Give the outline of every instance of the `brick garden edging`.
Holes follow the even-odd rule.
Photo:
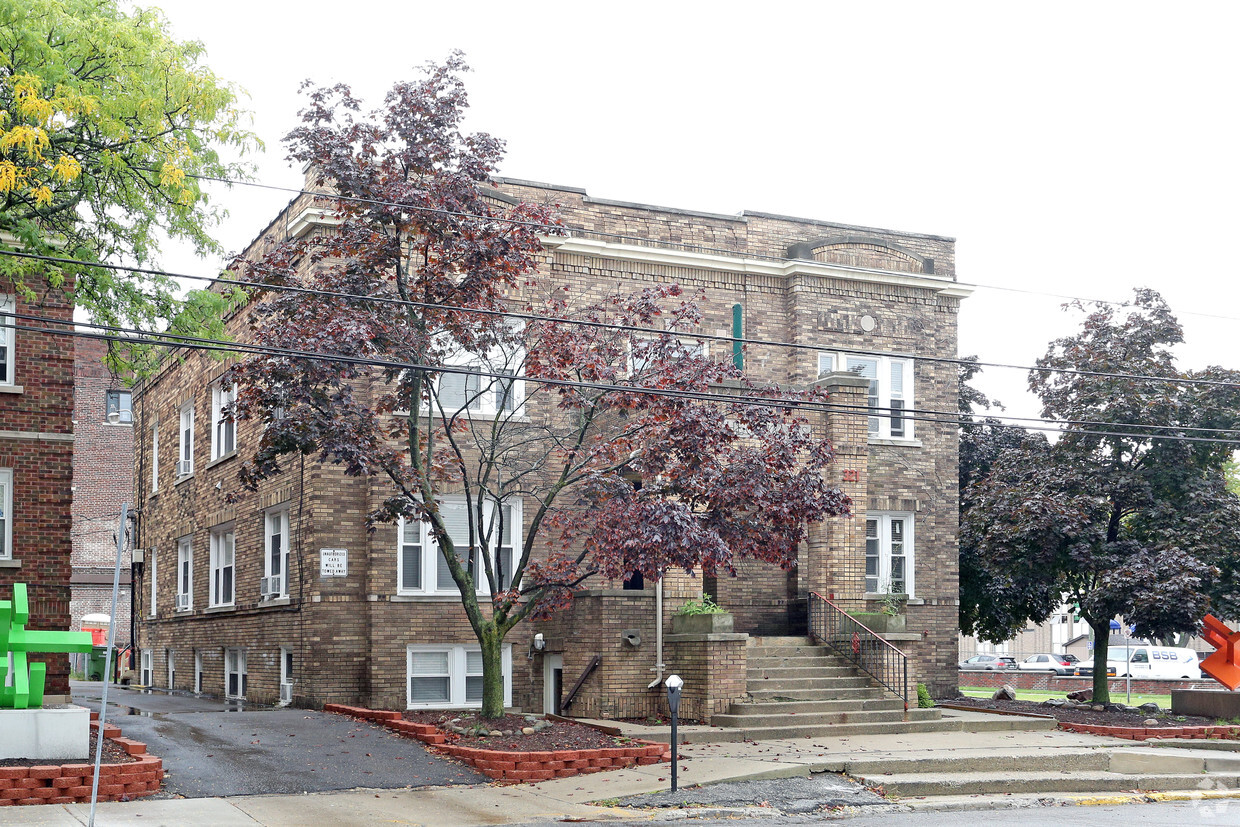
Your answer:
[[[463,746],[447,743],[447,735],[434,726],[403,720],[400,712],[375,710],[338,704],[325,704],[324,711],[368,720],[433,746],[496,780],[537,781],[597,772],[608,769],[650,765],[671,760],[670,744],[637,740],[635,746],[591,749],[516,752]]]
[[[1138,741],[1161,738],[1186,739],[1205,739],[1209,738],[1233,740],[1240,739],[1240,726],[1222,725],[1218,726],[1174,727],[1130,727],[1059,722],[1058,729],[1079,733],[1106,736]]]
[[[46,804],[89,803],[91,797],[94,763],[48,764],[29,767],[0,767],[0,806]],[[105,724],[101,735],[122,747],[129,755],[139,757],[135,762],[100,765],[98,801],[117,801],[143,797],[158,791],[163,776],[162,759],[146,754],[146,744],[122,737],[120,728],[112,724]],[[91,730],[99,730],[99,721],[90,720]]]

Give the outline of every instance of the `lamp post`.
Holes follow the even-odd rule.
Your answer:
[[[671,718],[671,791],[676,792],[678,788],[678,712],[683,681],[677,674],[671,674],[665,681]]]

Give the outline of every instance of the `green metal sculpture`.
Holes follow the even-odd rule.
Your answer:
[[[0,653],[7,653],[8,657],[0,661],[0,708],[38,708],[42,706],[47,664],[40,662],[28,663],[28,653],[55,653],[88,652],[92,650],[92,639],[90,633],[66,631],[29,631],[24,628],[29,620],[29,613],[26,583],[15,583],[13,587],[13,601],[0,600]],[[10,662],[13,668],[12,685],[8,685],[7,673]]]

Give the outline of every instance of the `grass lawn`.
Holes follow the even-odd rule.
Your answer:
[[[1138,706],[1145,703],[1152,702],[1156,703],[1164,710],[1170,708],[1171,698],[1170,694],[1143,694],[1133,693],[1129,702],[1126,695],[1122,690],[1111,692],[1111,701],[1117,703],[1129,703],[1133,706]],[[1016,689],[1016,696],[1018,700],[1039,702],[1052,698],[1066,698],[1066,693],[1041,690],[1032,690]],[[963,695],[981,698],[990,698],[996,690],[988,687],[967,687],[961,686],[960,690]]]

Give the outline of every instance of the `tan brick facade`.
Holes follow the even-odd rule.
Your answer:
[[[224,496],[235,488],[235,456],[209,462],[211,385],[225,366],[197,353],[187,355],[138,388],[139,434],[159,420],[161,481],[156,495],[138,472],[139,499],[145,503],[142,544],[155,550],[158,599],[151,617],[148,585],[138,584],[142,646],[152,651],[154,681],[164,683],[166,650],[175,652],[177,688],[193,687],[194,651],[203,657],[203,692],[223,692],[225,649],[245,649],[249,699],[273,702],[279,695],[281,647],[292,652],[295,701],[403,709],[408,699],[407,661],[410,645],[468,646],[475,640],[457,600],[449,596],[397,595],[396,528],[388,524],[367,535],[364,518],[390,491],[378,482],[345,477],[335,466],[291,459],[283,476],[230,506]],[[918,357],[955,357],[958,301],[952,240],[755,213],[721,216],[590,199],[583,191],[500,179],[497,197],[559,203],[570,237],[549,239],[534,291],[565,287],[572,304],[584,304],[618,288],[675,282],[702,299],[704,335],[733,336],[733,307],[740,305],[744,337],[780,344],[747,346],[745,372],[755,380],[806,385],[819,380],[819,348],[837,354],[880,352],[908,362],[904,406],[935,411],[956,410],[956,366]],[[915,677],[937,691],[955,684],[957,572],[956,427],[907,419],[908,435],[873,439],[867,430],[867,381],[835,368],[822,380],[832,399],[828,410],[812,414],[812,427],[831,438],[837,453],[831,476],[854,500],[854,514],[814,529],[796,568],[788,572],[742,561],[738,579],[721,576],[710,585],[743,634],[804,634],[806,593],[816,591],[857,609],[875,605],[866,591],[866,516],[897,513],[912,524],[908,552],[914,591],[906,611],[908,630],[896,643],[911,654]],[[548,623],[522,625],[510,633],[512,702],[519,708],[542,711],[547,657],[562,658],[563,689],[566,693],[596,654],[602,659],[569,709],[573,714],[628,718],[660,711],[663,690],[646,688],[657,676],[655,589],[623,590],[620,583],[595,583],[567,610]],[[686,714],[707,718],[744,692],[744,646],[723,639],[666,643],[664,665],[687,673]],[[287,599],[261,600],[264,513],[288,505],[291,576]],[[208,608],[210,530],[223,524],[234,528],[236,597],[231,607]],[[191,400],[195,410],[194,475],[178,480],[174,472],[179,412]],[[193,551],[193,606],[180,612],[175,608],[177,539],[189,536]],[[702,593],[702,578],[673,572],[664,580],[664,633],[677,606]],[[348,549],[348,577],[322,576],[320,549]],[[294,201],[267,232],[278,235],[298,225],[306,204]],[[730,342],[711,341],[711,358],[731,359]],[[254,425],[241,422],[236,440],[243,454]],[[535,631],[548,641],[543,653],[530,651]],[[641,636],[637,647],[624,640],[626,630]]]

